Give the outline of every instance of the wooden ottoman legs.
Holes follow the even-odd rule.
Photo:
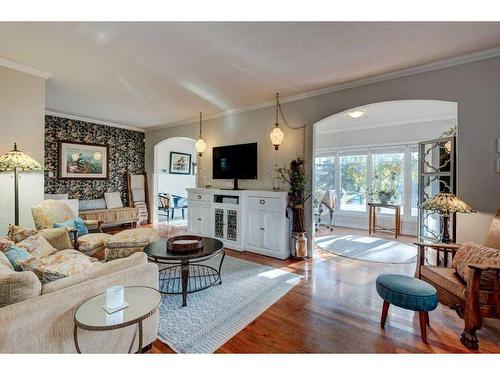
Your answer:
[[[427,311],[419,311],[419,317],[421,334],[421,338],[423,342],[427,344],[427,325],[430,325],[429,319],[429,315]],[[380,324],[382,329],[384,330],[390,304],[389,302],[384,300],[382,309],[381,320]]]
[[[390,304],[390,303],[384,300],[382,311],[381,320],[381,328],[384,329],[385,327],[386,319],[387,317]]]

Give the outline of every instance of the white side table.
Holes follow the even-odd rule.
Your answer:
[[[155,289],[148,287],[136,286],[124,287],[124,299],[129,305],[128,307],[112,314],[108,314],[103,308],[106,302],[106,292],[93,297],[80,305],[75,312],[74,317],[74,330],[73,332],[74,342],[77,353],[81,353],[78,341],[78,328],[89,331],[108,331],[122,328],[137,324],[129,349],[131,354],[137,334],[139,334],[138,349],[139,354],[143,346],[143,329],[142,324],[143,320],[154,314],[161,302],[162,298],[160,293]]]

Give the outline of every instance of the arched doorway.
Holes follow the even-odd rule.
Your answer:
[[[171,137],[160,142],[154,146],[154,162],[153,195],[154,199],[153,218],[153,223],[167,223],[171,225],[183,227],[187,225],[187,193],[186,189],[196,187],[197,161],[197,154],[195,146],[196,140],[186,137]],[[169,210],[165,209],[165,200],[158,198],[161,196],[170,197],[170,204]]]
[[[411,243],[418,231],[418,215],[419,193],[418,186],[419,146],[421,142],[438,139],[449,133],[451,128],[457,129],[457,103],[433,100],[402,100],[375,103],[356,107],[333,115],[314,123],[313,172],[313,193],[316,199],[315,216],[316,228],[315,244],[321,248],[326,247],[336,254],[360,259],[377,261],[382,251],[377,253],[378,245],[380,249],[400,246],[386,241],[387,239]],[[400,238],[384,237],[378,242],[369,230],[370,217],[368,202],[374,203],[373,196],[379,196],[381,186],[394,192],[391,204],[400,208]],[[396,227],[392,209],[377,207],[377,225],[390,228]],[[317,206],[323,208],[323,212],[318,212]],[[317,240],[324,235],[328,239]],[[394,253],[401,254],[399,247]],[[323,227],[318,229],[318,220]],[[435,224],[439,227],[439,217]]]

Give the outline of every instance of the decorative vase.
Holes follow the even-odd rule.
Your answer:
[[[382,193],[382,192],[378,194],[379,199],[382,204],[385,204],[389,203],[392,197],[392,195],[387,193]]]
[[[294,258],[307,258],[307,239],[306,232],[292,232],[291,241],[292,239],[292,251],[291,256]]]

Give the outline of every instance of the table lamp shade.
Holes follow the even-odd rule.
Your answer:
[[[14,171],[17,167],[18,171],[24,171],[43,170],[44,168],[41,164],[27,155],[17,149],[17,145],[15,143],[12,151],[7,152],[0,156],[0,172]]]
[[[476,211],[466,203],[457,197],[453,194],[449,193],[440,193],[426,201],[421,204],[420,208],[428,210],[432,210],[437,211],[445,215],[458,212],[459,213],[472,213]]]

